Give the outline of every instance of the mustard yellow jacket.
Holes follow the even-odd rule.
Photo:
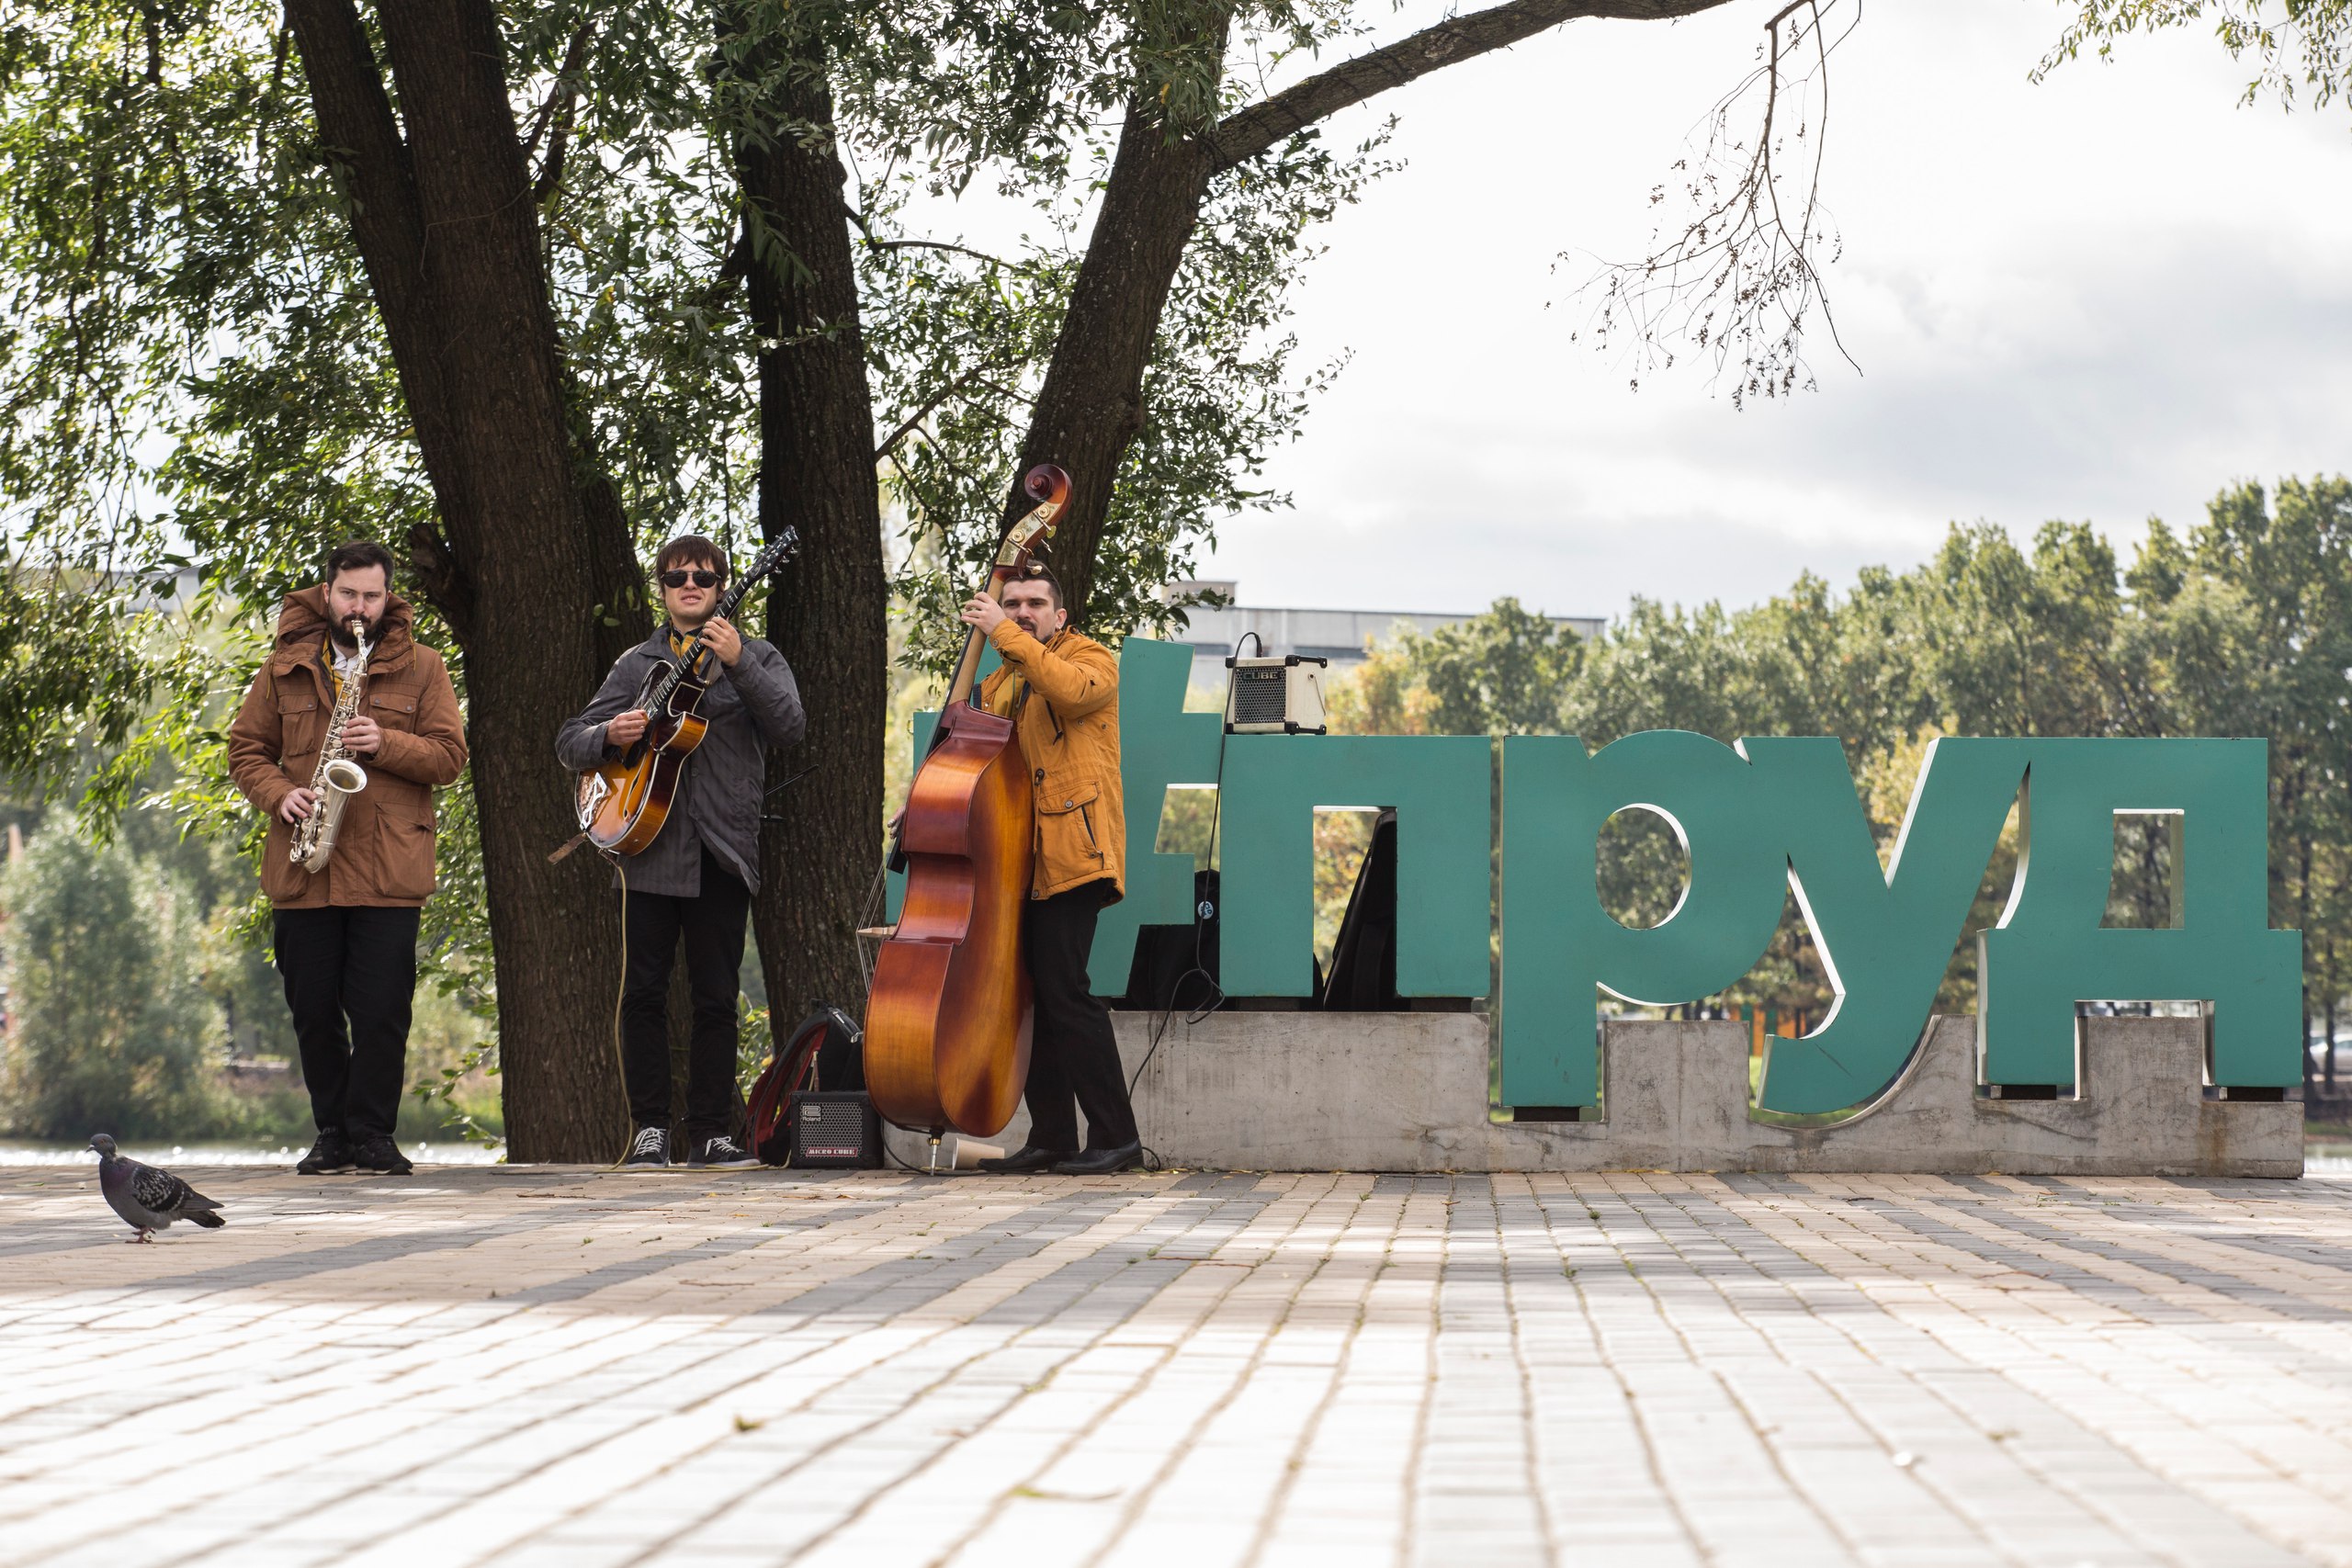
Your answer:
[[[1124,896],[1125,828],[1122,795],[1116,660],[1109,649],[1066,628],[1043,644],[1008,618],[989,635],[1003,662],[981,685],[982,705],[1000,715],[1017,713],[1017,736],[1031,775],[1035,802],[1035,840],[1031,897],[1042,899],[1099,879],[1111,880],[1114,898]]]

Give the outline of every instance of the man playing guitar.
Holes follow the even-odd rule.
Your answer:
[[[693,1003],[685,1132],[690,1167],[741,1168],[757,1162],[728,1135],[736,1071],[739,978],[751,897],[759,886],[758,834],[764,783],[764,750],[797,744],[806,727],[795,677],[775,647],[712,616],[729,566],[716,543],[691,534],[671,540],[658,554],[654,567],[669,624],[617,660],[594,700],[556,738],[557,759],[576,772],[617,760],[645,735],[650,716],[631,705],[650,672],[682,653],[699,631],[705,662],[715,660],[723,671],[700,700],[708,732],[688,759],[664,829],[620,872],[627,956],[621,1008],[622,1056],[634,1127],[627,1165],[659,1167],[670,1164],[671,1080],[666,1001],[673,954],[683,934]]]
[[[1004,587],[1001,602],[980,592],[963,604],[959,618],[986,634],[1004,662],[980,687],[982,706],[1012,717],[1034,785],[1035,838],[1030,898],[1023,910],[1023,944],[1034,990],[1034,1033],[1024,1096],[1032,1122],[1026,1145],[1009,1156],[981,1162],[987,1171],[1100,1175],[1130,1169],[1141,1164],[1141,1146],[1107,1007],[1091,993],[1087,966],[1100,909],[1123,897],[1125,844],[1116,661],[1105,647],[1069,629],[1060,585],[1046,568],[1032,563]],[[1084,1111],[1087,1142],[1081,1153],[1076,1118]]]

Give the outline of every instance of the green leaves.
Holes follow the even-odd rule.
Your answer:
[[[2245,88],[2243,103],[2271,94],[2291,107],[2299,90],[2307,90],[2312,107],[2324,107],[2345,91],[2347,80],[2347,50],[2352,50],[2352,5],[2344,0],[2279,0],[2275,8],[2269,0],[2075,0],[2078,7],[2056,43],[2036,69],[2033,80],[2040,80],[2088,48],[2106,60],[2126,36],[2204,22],[2234,60],[2252,56],[2256,73]]]

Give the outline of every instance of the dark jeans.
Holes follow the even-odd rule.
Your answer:
[[[700,895],[691,897],[639,893],[625,895],[626,971],[622,1004],[623,1056],[627,1089],[635,1127],[668,1127],[671,1117],[672,1080],[666,1002],[674,953],[683,936],[693,1009],[684,1135],[693,1142],[728,1133],[733,1109],[738,1037],[737,1010],[750,893],[744,883],[706,849],[700,864]]]
[[[1023,940],[1035,996],[1035,1028],[1024,1098],[1031,1118],[1030,1143],[1042,1148],[1078,1149],[1077,1112],[1083,1111],[1088,1124],[1087,1149],[1119,1147],[1136,1143],[1139,1137],[1106,1004],[1091,994],[1086,967],[1099,914],[1112,888],[1108,881],[1096,881],[1023,907]]]
[[[274,952],[291,1013],[316,1126],[321,1133],[339,1129],[354,1142],[393,1134],[400,1107],[415,980],[418,908],[328,907],[276,910],[274,917]]]

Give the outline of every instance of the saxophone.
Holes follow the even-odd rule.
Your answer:
[[[332,715],[311,786],[316,797],[311,815],[295,825],[288,860],[314,874],[324,869],[334,850],[341,818],[350,797],[368,786],[367,773],[344,751],[343,738],[345,728],[357,710],[370,651],[365,621],[354,616],[349,624],[359,653],[356,671],[345,681]]]

